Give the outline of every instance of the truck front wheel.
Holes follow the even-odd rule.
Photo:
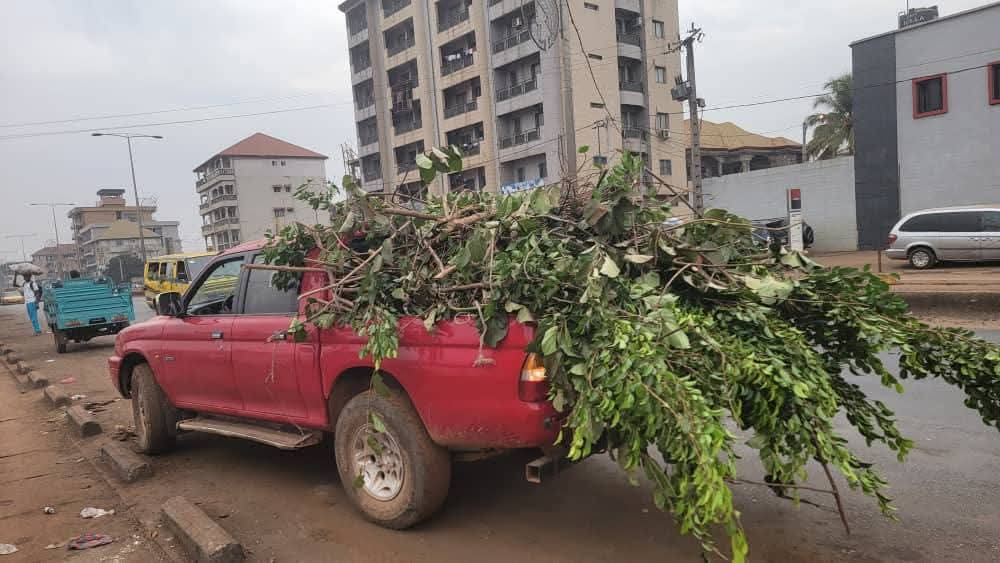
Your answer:
[[[154,373],[148,364],[142,363],[133,368],[131,384],[132,407],[139,450],[143,453],[152,454],[164,453],[172,449],[175,443],[178,416],[176,410],[171,404],[157,382]]]
[[[450,486],[451,462],[449,452],[432,441],[416,411],[404,393],[394,390],[384,397],[370,390],[354,397],[345,405],[336,423],[335,434],[335,455],[341,481],[347,495],[368,520],[387,528],[406,529],[430,517],[442,506]],[[384,424],[384,431],[377,427]]]
[[[52,330],[57,353],[62,354],[67,352],[68,343],[68,339],[63,332],[57,329],[53,325]]]

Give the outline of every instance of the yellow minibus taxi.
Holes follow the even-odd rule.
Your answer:
[[[147,260],[144,272],[144,294],[147,305],[155,310],[155,299],[158,294],[166,292],[173,292],[184,293],[191,282],[208,262],[215,256],[215,252],[193,252],[191,253],[181,253],[154,257]]]

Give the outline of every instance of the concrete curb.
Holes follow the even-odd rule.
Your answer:
[[[141,456],[130,449],[122,442],[113,441],[105,443],[100,450],[100,457],[109,467],[114,475],[121,481],[127,483],[132,483],[142,478],[151,476],[153,472],[150,464]]]
[[[65,406],[69,405],[71,401],[68,395],[64,391],[53,385],[48,385],[44,390],[45,397],[56,407]]]
[[[80,437],[86,437],[100,434],[102,430],[100,425],[92,414],[79,405],[75,405],[67,409],[67,418],[71,426]]]
[[[28,374],[27,373],[27,377],[33,387],[38,388],[43,388],[49,386],[49,381],[47,377],[40,372],[35,371]]]
[[[23,361],[19,361],[16,365],[17,372],[21,374],[27,374],[32,371],[31,367]]]
[[[225,530],[200,509],[183,497],[177,496],[165,502],[161,510],[164,522],[176,535],[189,557],[198,562],[226,563],[243,561],[245,557],[243,547]]]
[[[9,351],[6,355],[6,361],[8,364],[15,365],[20,361],[20,357],[15,353],[13,351]]]

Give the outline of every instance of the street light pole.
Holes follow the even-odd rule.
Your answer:
[[[55,247],[57,271],[60,278],[63,276],[63,263],[61,259],[60,246],[57,221],[55,212],[55,208],[59,206],[67,206],[72,207],[76,205],[75,203],[43,202],[38,203],[29,203],[28,206],[48,206],[51,210],[53,226],[55,237]]]
[[[6,236],[7,239],[15,238],[19,239],[23,262],[28,262],[27,260],[25,248],[24,243],[25,238],[33,237],[37,236],[36,232],[31,234],[15,234]]]
[[[132,183],[134,196],[136,205],[141,257],[144,265],[147,261],[147,257],[143,232],[144,228],[143,223],[141,202],[138,194],[131,140],[134,138],[139,138],[162,139],[163,137],[159,135],[131,134],[115,133],[104,133],[94,132],[91,136],[114,136],[126,139],[128,148]]]

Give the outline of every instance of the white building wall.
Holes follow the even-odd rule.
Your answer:
[[[751,220],[783,217],[787,215],[786,190],[790,188],[800,188],[802,192],[803,220],[815,230],[814,251],[835,251],[856,250],[857,244],[856,212],[854,189],[854,157],[843,157],[837,159],[818,161],[705,179],[703,183],[705,208],[722,208]]]
[[[311,183],[320,188],[326,183],[325,161],[321,159],[287,158],[245,158],[235,157],[234,162],[235,186],[242,242],[263,239],[266,230],[275,230],[277,225],[274,214],[274,208],[291,208],[296,210],[290,214],[286,212],[285,221],[299,220],[305,222],[315,222],[315,212],[304,203],[295,199],[295,192],[302,184]],[[274,193],[273,185],[291,185],[291,192]]]
[[[989,105],[987,64],[1000,60],[1000,4],[966,15],[930,23],[896,34],[897,121],[901,206],[901,214],[932,207],[1000,202],[1000,105]],[[912,78],[935,75],[947,72],[948,113],[915,119],[913,113]]]

